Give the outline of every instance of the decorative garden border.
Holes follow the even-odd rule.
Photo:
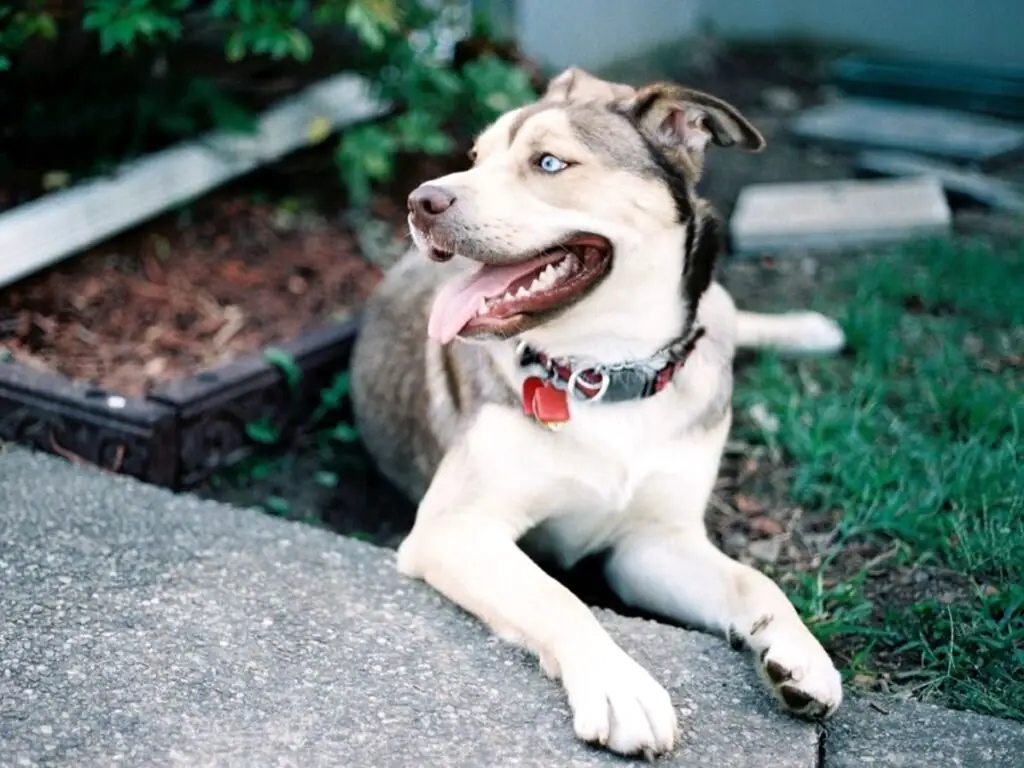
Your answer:
[[[144,398],[129,397],[52,373],[40,372],[13,361],[0,362],[0,439],[98,466],[177,491],[196,487],[215,473],[232,466],[252,453],[256,445],[247,435],[246,426],[254,421],[269,422],[285,440],[297,433],[320,403],[319,393],[347,366],[358,323],[357,317],[305,333],[277,347],[293,359],[302,376],[293,385],[281,369],[259,353],[161,385]]]

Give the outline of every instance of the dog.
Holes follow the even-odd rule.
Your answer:
[[[605,81],[574,67],[554,79],[538,101],[501,116],[475,140],[470,169],[425,182],[408,196],[408,220],[414,247],[390,269],[367,302],[351,365],[351,391],[357,427],[381,473],[418,504],[415,523],[397,551],[397,566],[484,621],[498,636],[532,650],[546,675],[562,681],[578,738],[624,755],[669,753],[678,737],[677,715],[667,691],[611,639],[588,607],[535,563],[547,561],[567,569],[591,554],[604,553],[607,583],[625,604],[681,624],[720,634],[750,652],[764,683],[788,711],[814,719],[830,715],[842,701],[841,675],[778,586],[764,575],[727,557],[708,540],[703,519],[731,424],[732,363],[736,347],[764,347],[824,354],[840,350],[845,340],[837,323],[815,312],[760,314],[740,311],[712,275],[718,248],[716,215],[694,191],[708,147],[763,148],[763,136],[731,105],[713,96],[666,82],[634,87]]]

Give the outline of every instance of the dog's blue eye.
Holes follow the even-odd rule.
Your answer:
[[[557,173],[568,167],[568,164],[555,156],[550,154],[546,154],[541,156],[537,162],[537,166],[546,173],[551,174]]]

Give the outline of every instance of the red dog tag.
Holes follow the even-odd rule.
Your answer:
[[[539,422],[546,426],[559,426],[568,421],[570,417],[567,392],[559,389],[537,377],[529,377],[523,382],[522,395],[524,413],[535,418]]]

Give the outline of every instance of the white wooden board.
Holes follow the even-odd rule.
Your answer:
[[[905,240],[921,236],[947,234],[951,225],[951,213],[939,181],[929,177],[893,180],[865,180],[751,185],[742,190],[730,221],[730,231],[734,250],[741,253],[751,253],[806,249],[836,249]]]
[[[198,196],[238,176],[274,160],[309,143],[311,131],[322,134],[324,126],[334,130],[381,114],[387,107],[372,97],[367,82],[353,74],[341,74],[313,85],[261,115],[254,134],[219,132],[157,152],[118,168],[108,176],[90,180],[0,214],[0,287],[8,285],[49,265]]]

